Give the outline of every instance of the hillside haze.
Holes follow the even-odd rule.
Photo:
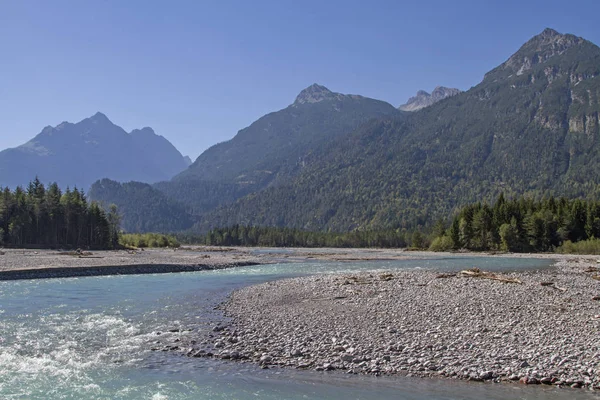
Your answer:
[[[76,187],[88,189],[94,181],[103,178],[109,178],[119,181],[129,181],[133,180],[151,183],[169,179],[186,168],[188,164],[178,150],[165,138],[156,134],[152,129],[148,127],[128,133],[113,123],[102,112],[96,114],[77,123],[64,122],[54,127],[48,126],[32,139],[21,146],[0,152],[0,186],[13,187],[26,184],[37,175],[42,182],[56,182],[62,187]]]

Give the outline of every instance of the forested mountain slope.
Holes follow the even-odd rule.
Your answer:
[[[136,182],[120,183],[108,179],[104,179],[94,183],[89,192],[90,198],[100,203],[104,208],[108,208],[112,204],[117,205],[119,213],[122,217],[121,226],[125,232],[174,232],[188,229],[194,224],[195,218],[187,212],[181,204],[167,197],[162,193],[148,184]]]
[[[218,144],[205,151],[189,168],[170,181],[164,181],[153,185],[167,197],[185,206],[188,212],[195,215],[203,214],[225,204],[229,204],[242,197],[265,188],[287,182],[303,170],[306,160],[315,152],[339,140],[366,121],[384,116],[404,114],[385,102],[356,95],[346,95],[332,92],[325,87],[314,84],[301,92],[293,103],[284,109],[264,116],[237,134],[232,140]],[[122,197],[134,192],[115,188],[113,194],[104,187],[102,201],[109,203],[134,203]],[[139,207],[155,205],[164,200],[153,192],[147,192],[148,197],[157,195],[157,199],[140,203]],[[129,220],[129,213],[123,212],[124,224],[137,226],[138,222]],[[160,212],[154,208],[143,211],[147,215],[159,217]],[[98,191],[92,190],[89,195],[94,199]]]
[[[469,90],[404,117],[383,118],[366,123],[344,139],[331,144],[305,159],[305,168],[297,178],[286,184],[253,194],[203,217],[195,229],[202,232],[211,227],[236,224],[284,226],[317,230],[339,230],[411,226],[449,215],[457,206],[479,200],[492,200],[502,191],[508,196],[519,194],[540,196],[546,193],[571,196],[597,196],[600,179],[600,136],[598,119],[600,88],[600,48],[584,39],[547,29],[529,41],[503,64],[488,73],[481,83]]]

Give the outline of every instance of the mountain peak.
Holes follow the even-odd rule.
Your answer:
[[[90,116],[90,120],[94,122],[106,122],[106,121],[110,122],[110,121],[106,115],[100,112],[96,112],[91,118]]]
[[[296,98],[294,104],[314,103],[322,101],[330,98],[335,97],[335,94],[325,87],[321,85],[314,83],[314,84],[301,91],[299,95]]]
[[[552,38],[558,36],[562,36],[559,32],[551,28],[545,28],[540,34],[535,37],[546,38]]]
[[[417,111],[421,109],[429,106],[439,101],[444,99],[461,93],[460,89],[453,88],[449,88],[441,86],[437,86],[431,94],[426,91],[422,90],[417,91],[416,95],[410,98],[409,99],[406,104],[404,104],[398,107],[401,111]]]
[[[535,36],[528,41],[502,65],[486,74],[485,79],[502,79],[514,74],[518,76],[523,74],[537,65],[547,62],[551,58],[561,55],[571,48],[580,45],[586,41],[582,38],[569,34],[562,34],[551,28],[546,28],[539,34]]]
[[[150,127],[144,127],[141,129],[135,129],[130,132],[130,135],[144,135],[148,136],[152,135],[156,135],[155,131]]]

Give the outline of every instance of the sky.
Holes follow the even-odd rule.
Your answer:
[[[529,39],[548,26],[562,33],[572,33],[600,45],[600,0],[582,0],[572,3],[551,0],[537,1],[376,1],[304,1],[116,0],[0,0],[0,149],[17,146],[36,136],[46,125],[54,126],[64,121],[77,122],[100,111],[127,131],[147,126],[169,139],[182,153],[193,158],[212,145],[232,138],[237,132],[265,114],[287,107],[301,90],[317,82],[336,92],[356,94],[383,100],[398,107],[421,88],[430,92],[439,85],[466,90],[480,82],[485,73],[503,62]]]

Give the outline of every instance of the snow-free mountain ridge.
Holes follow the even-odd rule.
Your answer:
[[[0,152],[0,187],[10,187],[23,186],[37,176],[43,183],[56,182],[63,187],[76,187],[86,189],[95,181],[102,178],[109,178],[124,182],[133,180],[151,183],[169,179],[187,167],[185,159],[171,143],[148,127],[128,133],[110,121],[106,115],[99,112],[77,123],[63,122],[53,127],[48,125],[37,135],[23,145]]]

